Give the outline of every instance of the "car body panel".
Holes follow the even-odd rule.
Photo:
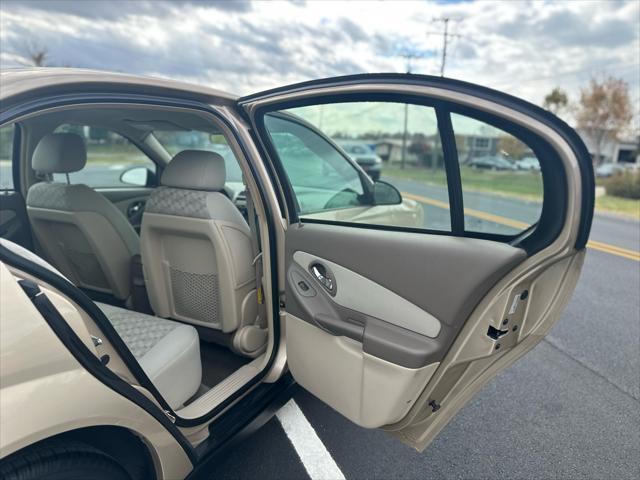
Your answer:
[[[0,285],[2,292],[0,300],[0,316],[4,321],[0,323],[0,375],[2,379],[0,441],[0,456],[5,457],[22,448],[61,433],[86,427],[107,425],[124,426],[144,439],[153,457],[160,478],[182,478],[192,469],[191,460],[172,436],[147,412],[103,384],[78,363],[54,333],[19,286],[14,275],[5,264],[0,262]],[[42,285],[43,291],[76,329],[86,332],[87,345],[93,348],[88,333],[76,308],[60,294]],[[8,322],[6,318],[19,318],[21,322]],[[82,392],[81,396],[70,392]]]

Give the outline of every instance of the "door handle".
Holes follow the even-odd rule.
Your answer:
[[[334,275],[331,272],[327,267],[320,263],[317,262],[310,265],[309,269],[312,275],[319,284],[329,293],[333,296],[336,293],[337,287]]]

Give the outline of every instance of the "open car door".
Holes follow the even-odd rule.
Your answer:
[[[582,266],[593,213],[594,181],[590,156],[577,134],[558,118],[534,105],[492,90],[449,79],[412,75],[361,75],[300,84],[245,97],[239,101],[281,196],[281,208],[287,224],[283,262],[279,265],[284,308],[287,361],[296,382],[356,424],[369,428],[381,428],[421,451],[484,384],[537,344],[556,322],[574,290]],[[347,140],[369,150],[373,162],[383,162],[381,182],[374,182],[366,173],[369,166],[340,145]]]

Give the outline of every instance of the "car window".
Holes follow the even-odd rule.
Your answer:
[[[300,218],[425,229],[450,230],[449,203],[443,153],[434,108],[394,102],[348,102],[294,108],[266,115],[264,119],[265,127],[295,195]],[[380,180],[392,185],[401,196],[399,204],[380,204],[374,195],[375,188],[372,181]]]
[[[13,190],[14,188],[12,170],[12,156],[13,150],[14,128],[14,124],[11,124],[0,127],[0,190]]]
[[[511,235],[517,234],[539,221],[542,208],[543,184],[540,163],[531,148],[514,136],[500,129],[475,119],[452,113],[451,119],[455,135],[462,186],[465,230],[475,232]]]
[[[56,133],[64,132],[75,133],[83,137],[87,152],[87,164],[81,171],[69,173],[69,183],[76,184],[82,183],[93,188],[133,187],[132,185],[121,181],[122,174],[129,169],[142,166],[155,173],[156,169],[155,163],[133,144],[118,133],[103,128],[85,125],[71,124],[64,124],[55,129]],[[53,174],[53,180],[57,182],[66,182],[66,174]]]
[[[243,182],[242,173],[237,160],[225,137],[221,134],[214,134],[202,131],[170,131],[164,130],[162,131],[154,131],[153,134],[172,157],[182,151],[192,149],[213,151],[220,154],[225,159],[226,175],[226,182],[239,183]]]
[[[360,174],[355,166],[351,163],[325,138],[308,126],[298,121],[295,117],[277,116],[270,116],[264,119],[271,137],[296,196],[300,214],[305,214],[358,206],[364,202],[364,190]]]

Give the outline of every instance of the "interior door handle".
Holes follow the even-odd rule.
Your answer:
[[[312,275],[319,284],[329,293],[333,296],[336,293],[337,287],[334,275],[332,273],[327,267],[320,263],[312,263],[309,269]]]
[[[127,209],[127,214],[130,219],[134,218],[137,216],[142,214],[142,210],[144,209],[145,203],[144,201],[135,201],[130,204]]]

